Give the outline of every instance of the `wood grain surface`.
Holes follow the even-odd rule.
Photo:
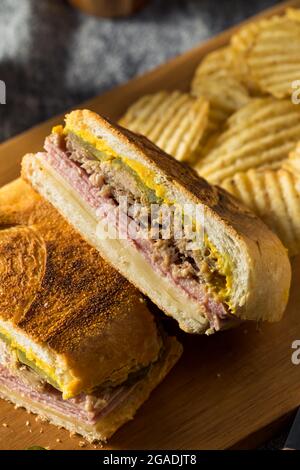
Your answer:
[[[300,338],[300,261],[296,258],[293,262],[293,283],[289,305],[283,320],[279,323],[271,325],[245,324],[238,328],[209,337],[196,337],[177,332],[185,347],[184,355],[170,375],[138,412],[136,418],[118,431],[105,448],[114,449],[216,449],[253,447],[268,438],[286,422],[300,404],[300,367],[292,364],[292,342]],[[227,43],[234,28],[151,72],[90,101],[83,106],[117,119],[131,102],[143,94],[161,89],[187,89],[195,67],[206,53]],[[35,416],[26,414],[24,410],[16,410],[11,404],[0,401],[0,449],[23,449],[33,445],[48,446],[52,449],[90,449],[95,447],[87,445],[83,447],[83,440],[46,423],[37,422]],[[20,162],[24,153],[40,151],[45,136],[49,133],[52,125],[61,121],[61,117],[57,117],[0,145],[0,186],[19,176]],[[287,4],[300,6],[300,1],[291,1],[258,15],[265,16],[282,11]]]

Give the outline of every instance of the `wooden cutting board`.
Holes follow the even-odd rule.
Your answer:
[[[289,419],[300,404],[300,367],[291,363],[292,343],[300,337],[300,259],[294,259],[293,264],[293,283],[289,305],[283,320],[279,323],[271,325],[245,324],[235,330],[219,333],[212,337],[194,337],[178,332],[185,349],[182,359],[164,382],[138,412],[136,418],[120,430],[111,440],[106,449],[200,449],[251,448],[268,439]],[[88,102],[84,106],[117,119],[130,103],[143,94],[161,89],[187,89],[195,67],[206,53],[226,44],[234,28],[149,73]],[[70,437],[68,432],[47,424],[36,422],[35,417],[21,410],[16,410],[8,402],[0,401],[0,449],[23,449],[33,445],[48,446],[52,449],[80,449],[82,438]],[[44,137],[48,134],[53,124],[62,121],[60,116],[0,145],[0,186],[19,176],[21,156],[25,153],[41,150]],[[265,12],[260,17],[282,12],[286,5],[300,5],[300,1],[291,1]],[[85,449],[94,448],[87,445]]]

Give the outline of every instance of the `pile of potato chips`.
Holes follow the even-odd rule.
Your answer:
[[[120,121],[123,126],[146,136],[162,149],[179,160],[187,162],[194,167],[198,174],[213,184],[218,184],[231,193],[259,215],[281,239],[292,256],[300,253],[300,10],[290,8],[282,15],[249,23],[241,28],[232,38],[229,45],[209,54],[201,61],[194,74],[189,93],[163,91],[143,97],[131,106]]]

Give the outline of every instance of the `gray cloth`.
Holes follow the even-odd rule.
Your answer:
[[[185,51],[211,36],[276,3],[276,0],[223,0],[152,0],[147,8],[130,18],[115,20],[99,19],[91,17],[73,9],[63,0],[0,0],[0,80],[5,80],[7,87],[7,105],[0,105],[0,142],[28,128],[89,98],[150,69],[172,57]],[[281,447],[284,440],[284,436],[269,444],[268,448]]]
[[[7,91],[7,105],[0,105],[0,142],[28,128],[89,98],[150,69],[172,57],[185,51],[211,36],[277,2],[273,0],[223,0],[150,0],[149,6],[131,18],[114,20],[100,19],[86,15],[72,8],[64,0],[0,0],[0,80],[6,81]]]

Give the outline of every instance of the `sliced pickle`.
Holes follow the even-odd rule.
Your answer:
[[[72,137],[85,151],[93,156],[97,160],[101,162],[112,162],[113,165],[116,165],[116,168],[124,170],[129,174],[134,177],[136,183],[139,190],[143,193],[150,204],[158,204],[162,202],[162,200],[156,196],[155,191],[145,185],[137,173],[125,163],[118,157],[113,157],[107,154],[103,151],[98,150],[92,145],[86,142],[82,139],[76,135],[69,131],[69,133]]]
[[[18,361],[22,364],[26,365],[28,367],[38,374],[39,376],[56,389],[60,391],[62,391],[58,383],[47,374],[32,361],[29,360],[24,352],[19,349],[12,346],[11,346],[12,342],[6,335],[0,332],[0,340],[2,340],[11,347],[13,351],[16,353]]]
[[[24,352],[16,348],[18,359],[21,363],[27,366],[35,372],[43,379],[57,390],[62,391],[58,383],[40,368],[32,361],[29,360]]]

